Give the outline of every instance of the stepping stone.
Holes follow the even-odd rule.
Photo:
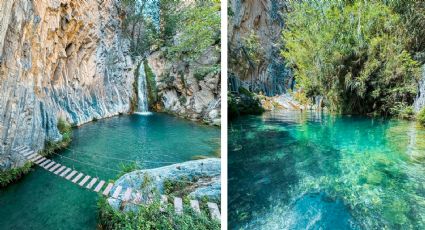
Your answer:
[[[211,214],[211,218],[214,219],[220,220],[221,219],[220,212],[218,208],[218,205],[215,203],[208,202],[207,204]]]
[[[87,189],[91,189],[96,182],[97,180],[97,178],[93,178],[90,182],[86,187]]]
[[[133,201],[135,204],[139,204],[141,202],[142,198],[142,196],[140,192],[137,192]]]
[[[102,188],[105,183],[105,181],[101,180],[95,188],[94,190],[95,192],[99,192],[101,188]]]
[[[48,170],[51,172],[52,172],[61,166],[61,164],[57,163],[59,164],[57,164]]]
[[[183,214],[183,210],[182,199],[178,197],[174,197],[174,205],[176,214],[180,215]]]
[[[43,167],[44,168],[47,170],[48,169],[57,163],[53,161],[52,160],[49,164]]]
[[[70,168],[69,169],[68,167],[65,171],[60,174],[60,177],[63,177],[72,170]]]
[[[69,175],[64,178],[68,180],[69,180],[78,172],[75,170],[73,170]]]
[[[106,196],[108,196],[109,193],[113,186],[113,183],[109,183],[105,189],[102,194]]]
[[[88,175],[86,175],[83,180],[79,183],[79,187],[80,185],[81,187],[92,177]]]
[[[131,188],[127,188],[126,192],[124,194],[123,201],[127,202],[128,201],[130,200],[131,196],[132,189]]]
[[[112,196],[113,198],[117,199],[122,189],[122,186],[118,186],[115,190]]]
[[[46,160],[48,159],[44,157],[42,157],[42,158],[36,161],[35,160],[35,164],[40,164]]]
[[[83,173],[79,173],[72,181],[73,183],[77,183],[77,182],[84,174]]]
[[[61,166],[59,169],[54,172],[55,175],[56,173],[56,175],[63,171],[66,167],[67,166]]]
[[[190,205],[193,210],[197,213],[198,213],[202,212],[200,210],[199,202],[196,200],[190,200]]]
[[[160,211],[164,212],[162,211],[165,211],[165,207],[167,206],[168,201],[168,197],[165,195],[161,195],[160,206],[161,204]]]
[[[40,163],[40,167],[43,167],[51,162],[51,160],[48,160],[44,161],[41,165]]]

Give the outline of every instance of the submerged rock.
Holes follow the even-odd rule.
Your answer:
[[[178,190],[174,192],[187,194],[190,198],[200,200],[205,197],[209,200],[219,202],[221,194],[221,181],[220,177],[221,173],[220,159],[214,158],[190,161],[158,168],[134,171],[126,174],[121,177],[116,181],[111,193],[113,193],[118,186],[122,186],[124,192],[128,188],[132,188],[132,200],[136,197],[137,190],[141,195],[141,203],[149,203],[157,194],[165,194],[169,190],[171,186],[175,185]],[[121,194],[118,199],[110,198],[108,200],[109,204],[116,209],[129,210],[134,210],[137,206],[129,203],[125,203],[120,200],[123,195]]]

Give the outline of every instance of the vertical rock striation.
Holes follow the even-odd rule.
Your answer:
[[[134,66],[129,54],[129,42],[121,35],[122,15],[119,6],[119,0],[101,0],[85,1],[63,0],[9,0],[0,2],[0,115],[0,171],[24,164],[17,155],[10,150],[14,147],[24,145],[36,150],[42,149],[46,140],[61,140],[57,127],[58,118],[63,118],[76,126],[95,119],[111,116],[129,111],[132,94],[132,84],[134,80]]]
[[[284,21],[281,14],[287,10],[287,1],[259,0],[231,0],[230,3],[229,31],[228,35],[229,45],[229,67],[230,89],[234,91],[241,85],[249,89],[254,92],[262,92],[266,95],[271,96],[284,93],[293,85],[293,79],[292,74],[289,69],[285,68],[284,60],[280,55],[280,50],[283,45],[281,39],[281,33],[284,26]],[[253,50],[252,43],[258,43],[256,47]]]

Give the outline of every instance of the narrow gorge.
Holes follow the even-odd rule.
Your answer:
[[[153,211],[166,221],[151,219],[159,229],[168,221],[191,226],[207,226],[212,229],[219,229],[220,179],[220,111],[221,105],[220,86],[220,4],[214,1],[123,0],[103,0],[85,1],[63,0],[12,0],[0,2],[0,207],[0,228],[13,229],[57,229],[64,225],[68,229],[116,229],[123,224],[133,224],[134,230],[150,224],[118,218],[129,214],[108,203],[108,198],[131,199],[140,206],[155,203],[158,190],[146,191],[147,199],[139,200],[140,188],[130,184],[118,184],[122,175],[139,170],[148,175],[164,168],[171,170],[168,177],[162,176],[158,186],[165,186],[158,195],[170,197],[169,212]],[[202,210],[209,214],[175,213],[172,199],[197,199]],[[205,18],[211,19],[198,27],[191,28],[184,25],[190,20],[201,21]],[[142,184],[153,183],[144,176],[136,179]],[[194,36],[207,26],[210,32],[201,36]],[[142,215],[154,208],[139,208]],[[101,217],[115,215],[115,224],[111,219]],[[181,168],[186,168],[185,173],[177,174]],[[56,210],[55,217],[50,218],[52,210]],[[104,195],[98,197],[92,190]],[[197,172],[210,169],[201,175]]]

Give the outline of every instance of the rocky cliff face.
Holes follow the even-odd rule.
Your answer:
[[[85,1],[63,0],[8,0],[0,2],[0,88],[1,92],[0,103],[0,169],[6,169],[22,165],[18,155],[10,151],[13,147],[25,145],[35,150],[42,149],[46,140],[59,140],[61,136],[57,128],[57,119],[62,118],[75,125],[80,125],[93,119],[106,117],[130,111],[130,100],[133,95],[132,86],[134,79],[134,66],[128,53],[130,44],[121,36],[121,13],[119,9],[119,0],[101,0]]]
[[[284,23],[282,15],[287,8],[287,1],[260,0],[230,0],[229,35],[229,71],[230,89],[236,91],[241,85],[254,92],[263,92],[263,94],[270,96],[285,93],[293,84],[293,78],[291,72],[285,68],[284,60],[280,56],[279,52],[282,46],[281,33]]]
[[[155,76],[158,102],[157,110],[171,113],[186,118],[193,120],[199,120],[209,124],[219,126],[221,116],[220,112],[221,104],[221,98],[220,94],[221,84],[219,71],[212,71],[208,73],[202,73],[201,69],[209,68],[215,64],[220,64],[220,52],[215,47],[211,47],[195,62],[173,62],[164,57],[163,53],[160,51],[154,53],[148,57],[148,64]]]

